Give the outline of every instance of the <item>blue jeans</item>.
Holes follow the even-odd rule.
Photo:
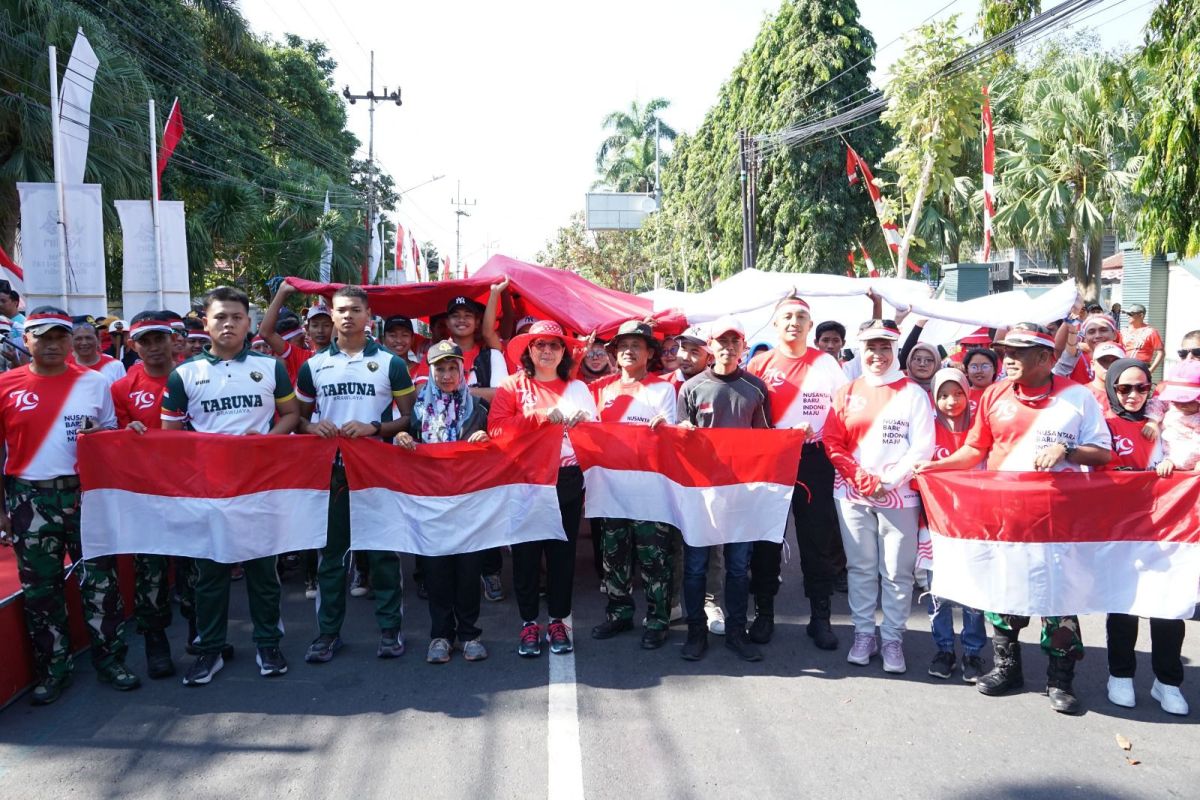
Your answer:
[[[749,584],[748,570],[754,543],[729,543],[723,546],[725,565],[725,617],[727,630],[731,628],[745,630],[748,608]],[[708,547],[694,547],[684,543],[685,564],[683,584],[684,606],[688,611],[688,624],[706,624],[704,608],[709,551]]]
[[[955,652],[955,643],[953,609],[958,604],[931,594],[927,595],[927,609],[929,614],[932,636],[938,651]],[[964,656],[978,656],[987,641],[983,611],[961,605],[963,615],[963,626],[961,637]]]

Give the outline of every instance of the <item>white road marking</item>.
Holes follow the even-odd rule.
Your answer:
[[[580,800],[584,798],[574,651],[564,655],[557,655],[547,652],[549,660],[548,713],[548,797],[552,800]],[[573,629],[572,619],[568,617],[564,622]]]

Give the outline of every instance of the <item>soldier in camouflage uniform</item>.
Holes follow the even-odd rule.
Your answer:
[[[38,682],[32,695],[35,705],[54,702],[70,681],[72,665],[64,587],[65,579],[64,556],[69,556],[80,581],[84,616],[91,638],[91,655],[99,679],[122,691],[137,688],[141,682],[124,664],[126,646],[121,637],[124,618],[114,556],[82,560],[79,519],[80,485],[75,470],[77,437],[91,430],[116,427],[108,380],[96,372],[65,363],[70,345],[71,320],[63,311],[43,306],[28,315],[24,340],[34,359],[31,364],[0,375],[0,431],[5,449],[4,513],[0,513],[0,542],[14,546],[24,598],[26,623],[33,644]]]
[[[671,605],[672,561],[672,528],[664,523],[627,519],[606,518],[600,520],[602,564],[608,600],[605,621],[592,628],[592,638],[606,639],[633,628],[634,604],[631,596],[633,559],[635,555],[643,578],[647,607],[642,647],[648,649],[660,648],[667,638]],[[648,324],[630,320],[622,324],[608,346],[615,355],[620,373],[599,379],[589,385],[595,396],[601,422],[655,426],[663,422],[674,424],[676,420],[676,393],[673,385],[661,377],[660,346]]]

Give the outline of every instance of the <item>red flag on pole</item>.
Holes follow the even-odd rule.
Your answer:
[[[176,147],[184,134],[185,130],[178,98],[175,98],[164,129],[162,144],[159,153],[157,168],[157,175],[159,183],[159,191],[161,196],[161,177]]]
[[[404,265],[404,242],[405,232],[403,227],[398,221],[396,224],[394,263],[394,269],[398,279],[407,282],[405,266]]]
[[[995,145],[989,91],[988,87],[984,85],[983,92],[982,119],[984,130],[983,169],[983,217],[984,230],[983,261],[988,261],[990,257],[993,233],[992,220],[994,213],[994,153]]]
[[[854,251],[852,248],[847,255],[849,266],[846,272],[847,277],[853,278],[856,277],[856,272]]]
[[[0,275],[4,279],[8,281],[12,289],[20,293],[24,294],[24,276],[23,269],[12,260],[2,247],[0,247]]]
[[[451,271],[450,260],[448,256],[444,256],[442,260],[442,275],[441,280],[451,280]]]
[[[893,253],[898,252],[901,240],[901,235],[895,223],[889,220],[889,212],[886,202],[883,198],[879,188],[874,182],[874,177],[865,161],[847,144],[847,179],[852,186],[858,183],[859,179],[854,167],[862,171],[862,176],[869,195],[875,207],[885,240]],[[906,265],[911,272],[921,273],[921,268],[909,259]]]

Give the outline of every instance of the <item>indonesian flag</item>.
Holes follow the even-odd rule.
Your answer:
[[[12,289],[23,295],[24,293],[24,276],[23,269],[12,260],[2,247],[0,247],[0,275],[4,279],[8,281]]]
[[[164,130],[162,145],[158,153],[157,174],[160,196],[161,194],[161,179],[168,162],[185,132],[179,101],[175,97]]]
[[[1002,613],[1043,616],[1120,612],[1144,617],[1190,618],[1196,603],[1200,569],[1200,475],[1183,473],[1164,479],[1151,472],[962,472],[925,473],[917,478],[928,520],[933,546],[934,594],[970,606]]]
[[[847,255],[849,266],[846,271],[846,276],[852,278],[856,277],[855,254],[852,248]]]
[[[896,224],[890,220],[891,216],[889,206],[882,196],[881,192],[868,165],[848,144],[846,165],[848,182],[852,187],[860,181],[856,169],[861,170],[867,190],[876,210],[886,243],[893,252],[898,252],[901,242],[901,235]],[[908,259],[907,264],[908,269],[916,273],[921,273],[920,267]]]
[[[548,425],[511,437],[500,437],[483,444],[454,443],[419,445],[413,452],[374,440],[352,440],[341,448],[350,490],[351,546],[356,550],[390,550],[433,556],[471,552],[511,544],[550,539],[566,540],[556,489],[562,439],[562,427]]]
[[[880,274],[875,266],[869,253],[860,242],[859,246],[868,270],[868,274],[870,278],[879,278]]]
[[[236,436],[153,430],[141,435],[125,430],[90,434],[78,437],[78,465],[83,489],[81,517],[82,546],[85,559],[128,552],[183,556],[232,563],[299,550],[322,548],[325,544],[329,496],[329,470],[339,442],[312,436]]]
[[[414,233],[410,233],[414,275],[419,277],[419,270],[422,260],[422,255]]]
[[[665,425],[652,429],[641,425],[588,423],[575,426],[569,435],[585,478],[585,517],[625,518],[668,523],[680,529],[687,544],[698,546],[765,540],[779,543],[783,538],[804,437],[801,431],[752,429],[706,429],[688,430]]]
[[[984,232],[983,261],[988,261],[990,255],[993,232],[992,220],[994,213],[994,155],[995,145],[989,91],[986,84],[983,89],[982,121],[984,129],[983,168],[983,215]]]
[[[442,275],[441,280],[451,280],[451,263],[448,256],[444,256],[442,260]]]
[[[395,283],[404,283],[408,282],[404,256],[405,248],[405,228],[397,221],[395,239],[394,266]]]

